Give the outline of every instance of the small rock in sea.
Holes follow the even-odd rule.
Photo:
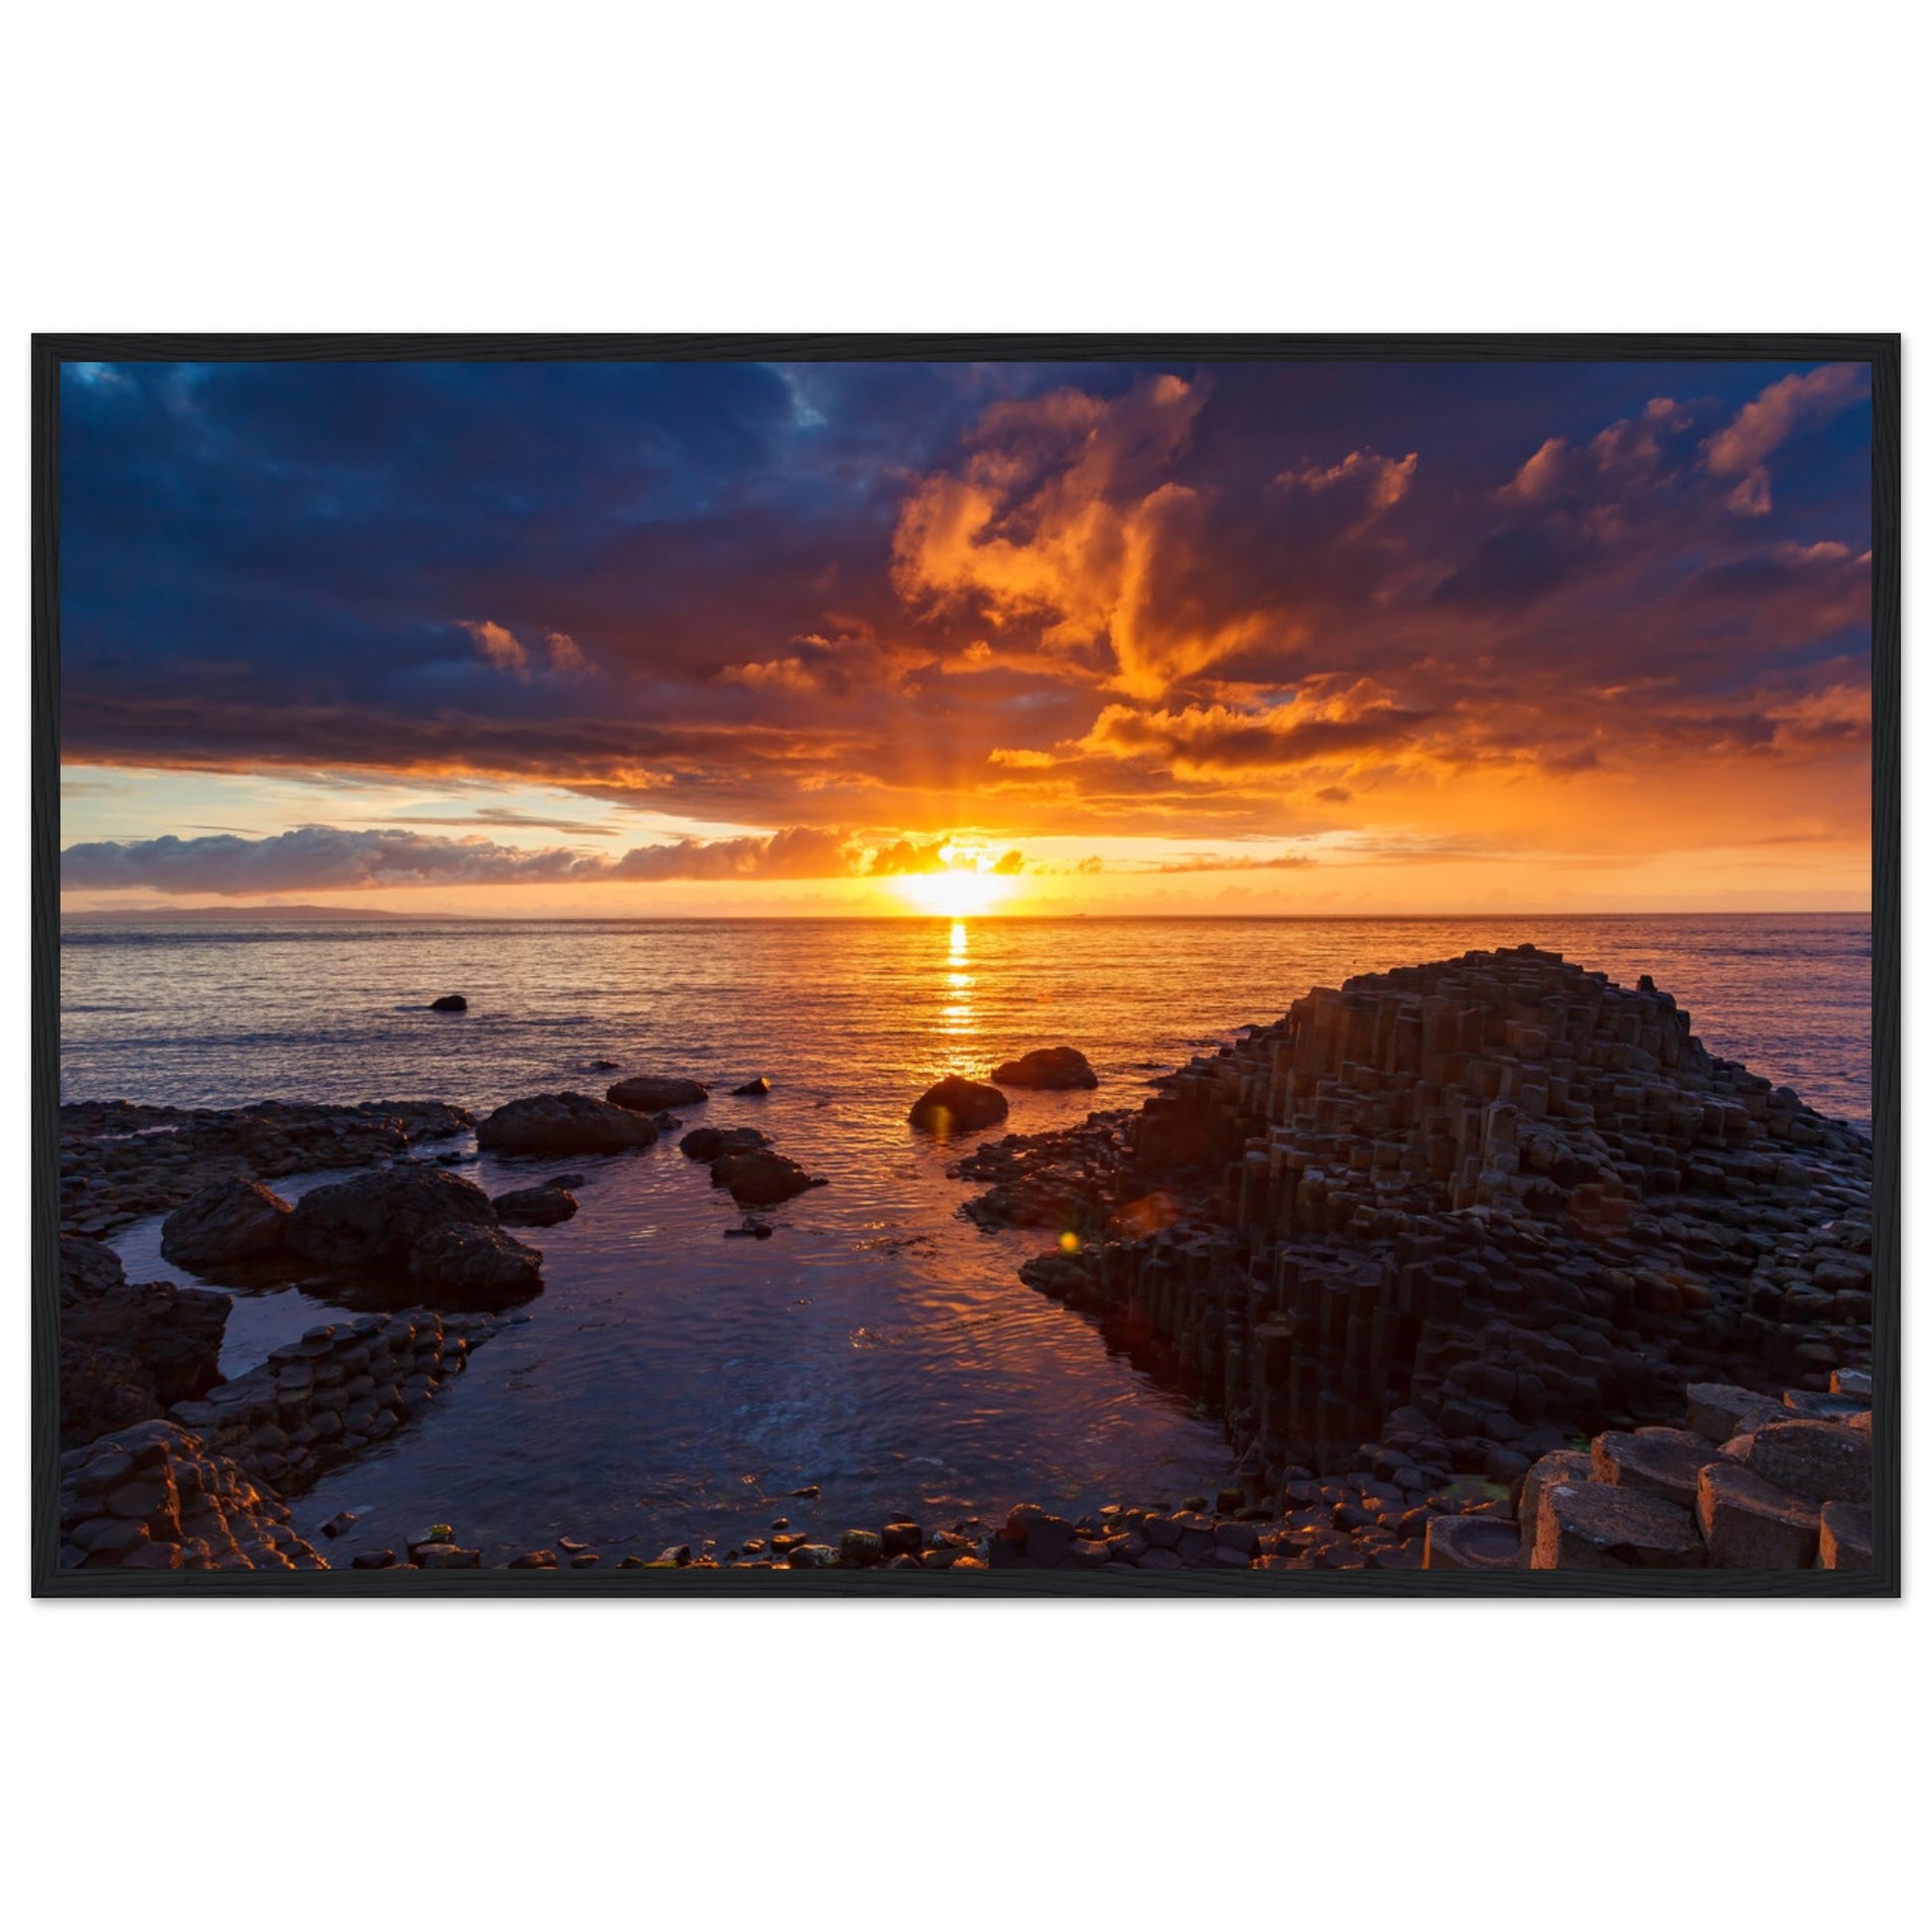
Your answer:
[[[608,1154],[654,1144],[658,1132],[651,1122],[635,1113],[580,1093],[568,1091],[516,1099],[495,1110],[477,1126],[479,1146],[507,1154],[546,1155]]]
[[[769,1138],[756,1129],[748,1127],[721,1128],[702,1127],[685,1134],[679,1142],[680,1151],[694,1161],[715,1162],[725,1156],[753,1152],[769,1146]]]
[[[948,1075],[925,1091],[907,1113],[910,1126],[942,1137],[978,1131],[1005,1119],[1010,1109],[1006,1098],[999,1088],[956,1075]]]
[[[557,1566],[557,1558],[553,1551],[546,1549],[525,1552],[509,1560],[507,1568],[521,1570],[554,1570]]]
[[[602,1562],[599,1553],[588,1551],[581,1551],[570,1557],[570,1566],[574,1569],[585,1569],[597,1566]]]
[[[541,1289],[542,1253],[516,1240],[498,1227],[464,1226],[438,1228],[423,1236],[410,1251],[409,1273],[416,1281],[444,1294],[509,1296],[533,1294]]]
[[[646,1567],[645,1560],[631,1553],[621,1559],[617,1567],[621,1569],[630,1569]]]
[[[771,1085],[768,1079],[761,1075],[730,1090],[735,1097],[765,1097],[771,1092]]]
[[[459,994],[450,994],[438,998],[431,1002],[430,1010],[443,1013],[462,1013],[468,1010],[467,998]]]
[[[683,1077],[639,1075],[618,1082],[608,1089],[606,1097],[611,1104],[643,1114],[652,1114],[668,1109],[699,1104],[709,1098],[709,1089],[700,1082]]]
[[[569,1191],[552,1183],[508,1191],[495,1197],[492,1202],[499,1220],[508,1225],[549,1226],[568,1220],[578,1212],[578,1202]]]
[[[1089,1089],[1097,1087],[1098,1079],[1084,1054],[1070,1045],[1031,1050],[1016,1060],[1003,1063],[994,1070],[992,1078],[997,1085],[1042,1090]]]
[[[396,1567],[395,1551],[388,1549],[358,1551],[350,1560],[350,1569],[372,1570]]]
[[[397,1166],[311,1189],[296,1204],[287,1221],[286,1239],[299,1258],[329,1269],[349,1269],[374,1264],[404,1266],[420,1239],[433,1232],[493,1227],[496,1217],[486,1194],[474,1181],[433,1167]]]
[[[789,1521],[788,1516],[781,1516],[772,1520],[770,1527],[775,1531],[783,1531],[789,1528]]]
[[[712,1182],[725,1186],[742,1207],[770,1207],[828,1183],[825,1177],[811,1175],[794,1161],[768,1149],[759,1149],[748,1153],[723,1156],[712,1165]]]
[[[556,1547],[568,1554],[576,1554],[587,1550],[590,1546],[582,1540],[559,1536],[556,1540]]]
[[[692,1553],[689,1543],[668,1548],[662,1552],[657,1560],[659,1564],[670,1564],[679,1567],[686,1567],[692,1562]]]
[[[821,1494],[821,1485],[812,1483],[788,1492],[793,1497],[805,1499],[818,1499]]]
[[[618,1070],[621,1063],[613,1059],[601,1057],[588,1062],[589,1070],[601,1071]]]
[[[342,1536],[359,1519],[356,1511],[344,1509],[320,1526],[323,1534],[333,1539]]]
[[[199,1273],[238,1263],[257,1262],[282,1251],[292,1205],[257,1180],[232,1174],[201,1188],[162,1222],[161,1251],[166,1260]]]

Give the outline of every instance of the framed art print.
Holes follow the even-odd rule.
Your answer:
[[[36,340],[35,1588],[42,1594],[1896,1594],[1899,1586],[1897,338],[209,338]]]

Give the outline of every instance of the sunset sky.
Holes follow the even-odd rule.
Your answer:
[[[63,880],[68,910],[284,902],[518,915],[1055,911],[1279,913],[1864,908],[1869,902],[1869,384],[1863,366],[1755,364],[684,364],[68,365],[62,387]]]

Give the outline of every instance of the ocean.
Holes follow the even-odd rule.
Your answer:
[[[489,1561],[571,1535],[614,1557],[710,1537],[725,1551],[778,1517],[827,1538],[903,1508],[933,1528],[1034,1500],[1076,1513],[1105,1501],[1168,1501],[1216,1488],[1228,1464],[1219,1425],[1014,1274],[1043,1236],[980,1230],[957,1211],[973,1189],[945,1173],[962,1151],[912,1134],[905,1110],[929,1082],[1046,1044],[1078,1045],[1101,1076],[1097,1093],[1015,1094],[1005,1131],[1034,1132],[1144,1099],[1158,1074],[1347,975],[1530,940],[1629,984],[1645,972],[1687,1007],[1705,1043],[1868,1132],[1870,1113],[1870,923],[1864,914],[1327,920],[1026,918],[690,921],[66,922],[62,948],[62,1097],[220,1107],[264,1099],[441,1099],[483,1111],[515,1095],[568,1087],[598,1093],[622,1071],[693,1075],[715,1090],[688,1122],[753,1123],[829,1184],[775,1211],[770,1241],[725,1240],[739,1215],[671,1140],[622,1160],[507,1163],[489,1155],[461,1169],[493,1192],[566,1168],[590,1173],[576,1219],[526,1234],[545,1254],[545,1290],[523,1322],[490,1339],[446,1400],[296,1501],[305,1534],[344,1507],[359,1512],[354,1545],[392,1543],[428,1521],[448,1522]],[[237,1296],[222,1359],[232,1373],[338,1311],[295,1290]],[[116,1237],[132,1279],[194,1279],[160,1260],[156,1220]],[[760,1074],[773,1083],[768,1099],[730,1099],[723,1091]],[[428,1001],[462,992],[468,1014],[433,1015]]]

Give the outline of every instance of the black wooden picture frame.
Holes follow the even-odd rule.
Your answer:
[[[1901,1593],[1900,895],[1901,352],[1897,335],[1042,336],[855,336],[122,335],[37,335],[32,345],[32,1590],[37,1597],[193,1598],[711,1597],[760,1601],[835,1594],[884,1598],[1059,1597],[1137,1600],[1202,1595],[1229,1602],[1405,1597],[1893,1597]],[[698,1569],[536,1573],[508,1571],[133,1572],[63,1571],[59,1566],[60,946],[61,488],[60,374],[64,362],[688,360],[1126,361],[1173,357],[1227,361],[1831,361],[1868,364],[1871,384],[1872,979],[1872,1567],[1865,1571],[1307,1572],[1083,1574],[1010,1569],[905,1573],[840,1570],[779,1574]]]

